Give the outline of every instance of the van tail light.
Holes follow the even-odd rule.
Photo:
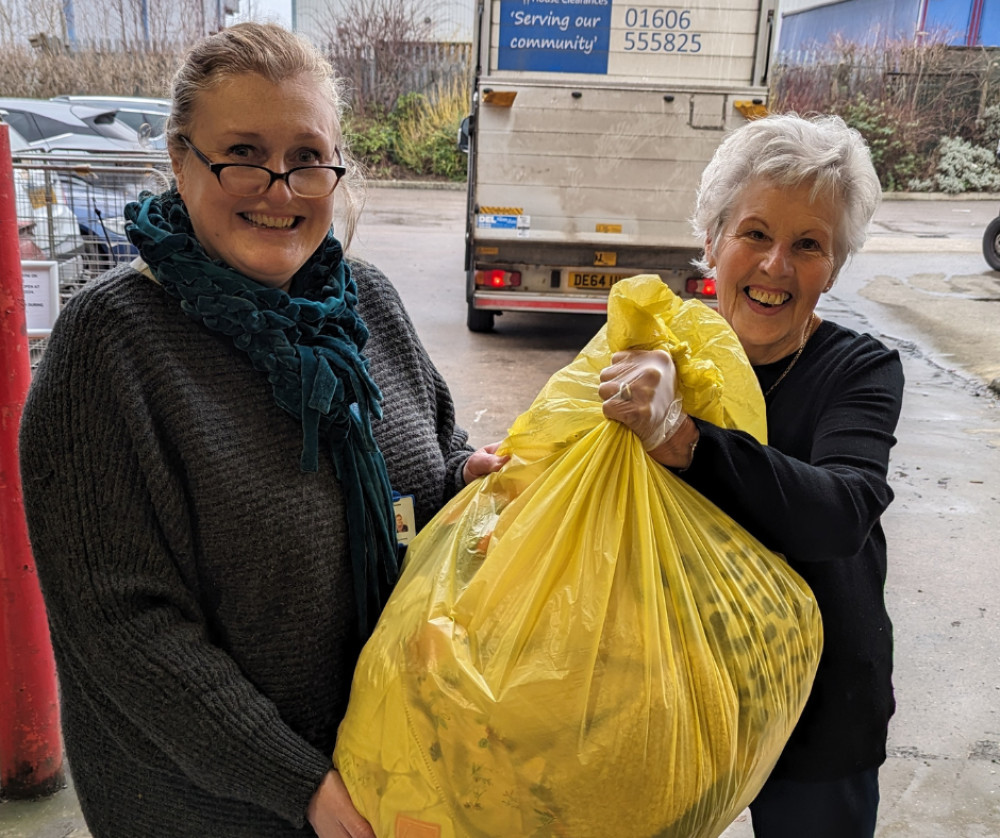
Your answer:
[[[712,298],[716,298],[716,280],[712,278],[689,277],[686,281],[685,287],[688,294],[701,297]]]
[[[505,271],[501,269],[491,269],[489,270],[480,270],[475,272],[475,283],[477,287],[483,287],[493,289],[516,287],[521,286],[521,274],[517,271]]]

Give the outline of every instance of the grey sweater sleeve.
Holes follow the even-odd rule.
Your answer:
[[[329,758],[290,729],[272,704],[247,678],[211,634],[183,562],[194,549],[198,522],[186,505],[183,472],[155,417],[149,414],[138,370],[106,324],[107,314],[92,295],[71,302],[56,328],[24,409],[20,443],[24,496],[32,547],[44,593],[61,680],[86,702],[87,724],[106,728],[98,737],[118,738],[135,763],[135,772],[158,778],[175,773],[220,797],[253,802],[302,827],[308,802],[331,763]],[[70,730],[84,707],[68,701],[63,720]],[[99,765],[79,766],[79,772],[100,771]]]
[[[423,346],[395,288],[383,273],[370,264],[355,260],[350,265],[359,289],[359,309],[372,334],[364,354],[371,359],[372,374],[382,391],[384,416],[375,429],[377,439],[386,459],[394,490],[415,496],[417,525],[422,527],[451,496],[464,487],[463,468],[473,449],[468,443],[468,433],[456,424],[455,409],[449,388]]]

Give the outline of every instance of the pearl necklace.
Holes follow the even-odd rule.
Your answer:
[[[814,323],[817,319],[814,313],[811,313],[810,318],[806,325],[800,346],[788,365],[777,379],[764,394],[766,399],[771,394],[790,372],[802,354],[814,327]]]

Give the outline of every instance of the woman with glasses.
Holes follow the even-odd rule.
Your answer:
[[[175,77],[167,140],[177,187],[128,206],[129,236],[141,255],[78,293],[62,312],[32,385],[21,427],[22,473],[30,536],[47,606],[61,684],[62,716],[68,763],[93,838],[244,838],[372,836],[330,763],[338,725],[346,706],[356,657],[379,614],[398,568],[394,497],[420,527],[463,484],[502,465],[491,448],[473,452],[456,421],[449,391],[419,342],[395,289],[375,267],[347,259],[331,230],[335,199],[344,201],[348,240],[357,214],[351,188],[353,168],[340,131],[341,99],[329,65],[306,42],[274,25],[240,24],[195,44]]]

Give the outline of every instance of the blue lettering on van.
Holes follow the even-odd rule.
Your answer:
[[[550,0],[501,0],[498,70],[507,70],[607,74],[612,0],[564,0],[555,7]]]

